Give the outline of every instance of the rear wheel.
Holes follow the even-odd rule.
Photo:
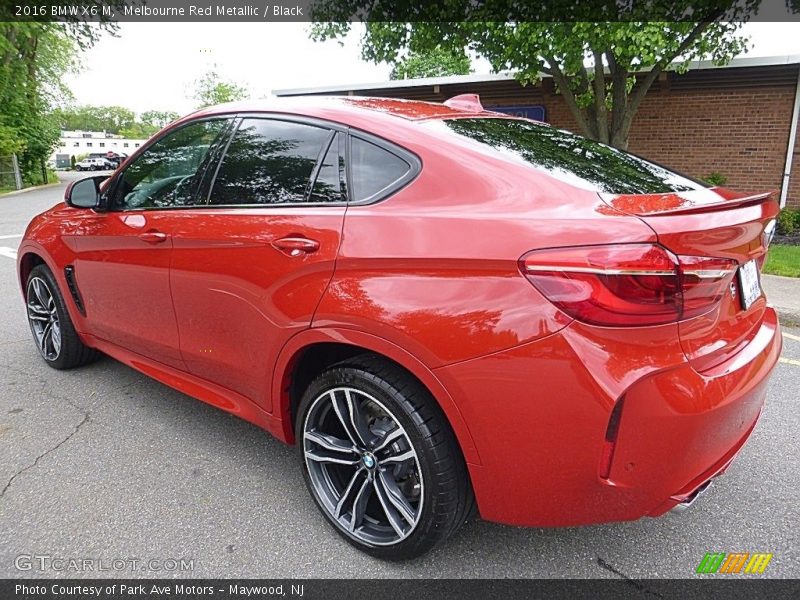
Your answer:
[[[26,304],[28,319],[34,341],[41,356],[49,366],[58,369],[67,369],[86,364],[94,360],[98,355],[96,351],[84,345],[76,333],[63,299],[52,273],[46,265],[39,265],[30,271],[26,287]]]
[[[391,560],[409,559],[420,555],[455,532],[471,514],[474,502],[465,464],[455,438],[441,410],[424,387],[404,370],[391,363],[370,355],[364,355],[333,366],[310,383],[300,403],[296,427],[300,457],[307,485],[323,515],[348,542],[373,556]]]

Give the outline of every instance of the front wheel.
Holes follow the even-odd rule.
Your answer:
[[[57,369],[67,369],[89,363],[97,357],[97,352],[83,344],[76,332],[52,272],[44,265],[38,265],[31,271],[26,284],[26,305],[29,324],[38,351],[48,365]]]
[[[376,357],[365,355],[335,365],[315,379],[308,387],[299,406],[296,430],[302,466],[307,486],[324,516],[349,543],[376,557],[391,560],[402,560],[417,557],[456,531],[467,519],[473,509],[474,501],[465,463],[454,435],[439,407],[426,389],[402,368]]]

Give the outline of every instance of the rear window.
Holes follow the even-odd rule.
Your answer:
[[[477,119],[456,119],[433,122],[432,126],[446,128],[454,134],[471,142],[479,144],[487,151],[500,154],[509,159],[526,163],[572,185],[600,192],[619,194],[638,194],[680,192],[703,188],[702,184],[638,157],[603,144],[545,125],[522,120],[481,118]]]

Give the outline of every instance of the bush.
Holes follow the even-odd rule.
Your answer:
[[[713,172],[701,178],[705,182],[711,186],[720,186],[724,185],[728,181],[727,177],[722,174],[718,172]]]
[[[783,208],[779,214],[777,220],[777,230],[779,234],[786,235],[793,233],[795,229],[800,228],[800,210],[795,210],[787,208]]]

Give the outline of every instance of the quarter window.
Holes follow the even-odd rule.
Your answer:
[[[229,121],[225,119],[215,119],[196,122],[172,132],[157,141],[143,152],[123,173],[114,194],[115,198],[112,206],[119,209],[160,208],[191,205],[194,203],[195,179],[203,174],[199,170],[211,148]]]
[[[305,202],[310,198],[309,184],[320,156],[331,138],[331,131],[321,127],[292,122],[264,119],[244,119],[234,136],[227,150],[216,177],[210,200],[212,205],[262,205]]]
[[[396,155],[376,145],[359,138],[352,138],[351,147],[351,172],[354,200],[357,202],[375,199],[401,179],[410,171],[411,167],[408,162]]]

